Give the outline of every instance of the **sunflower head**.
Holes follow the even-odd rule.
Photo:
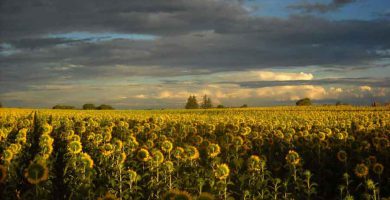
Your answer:
[[[3,183],[5,183],[7,176],[7,168],[5,166],[1,165],[0,166],[0,184]]]
[[[164,156],[162,152],[158,150],[154,150],[152,153],[153,157],[152,155],[152,159],[153,163],[157,164],[155,165],[160,165],[164,160]]]
[[[108,156],[112,154],[114,150],[114,148],[112,144],[108,143],[104,144],[101,148],[101,151],[104,156]]]
[[[256,155],[252,155],[248,160],[247,163],[249,171],[259,171],[263,168],[265,164],[265,160]]]
[[[99,196],[98,200],[117,200],[117,197],[113,194],[109,192],[108,192],[104,195],[106,196],[100,197]]]
[[[115,139],[114,142],[114,146],[116,151],[121,151],[123,147],[123,142],[119,139]]]
[[[86,168],[92,169],[94,165],[94,161],[93,160],[90,156],[90,155],[86,153],[82,153],[80,156],[80,160]]]
[[[355,168],[355,172],[356,176],[360,177],[361,178],[362,178],[367,176],[369,171],[367,166],[365,164],[361,163],[362,164],[358,164]]]
[[[166,161],[163,163],[163,167],[164,171],[169,172],[167,173],[172,173],[174,170],[174,165],[172,161]]]
[[[129,169],[127,172],[129,177],[129,180],[132,182],[136,182],[137,180],[137,172],[133,170]]]
[[[170,140],[166,140],[164,141],[163,141],[161,145],[161,149],[165,152],[170,152],[173,148],[173,146],[172,142],[168,141]]]
[[[4,150],[2,158],[7,162],[11,162],[11,159],[12,161],[14,155],[12,151],[9,149],[5,149],[7,150]]]
[[[165,200],[192,200],[192,199],[191,195],[187,192],[185,191],[175,190],[171,190],[169,191],[162,196],[162,199]]]
[[[44,181],[48,179],[48,175],[49,171],[46,165],[42,162],[38,162],[40,161],[31,163],[25,171],[24,174],[28,182],[32,184],[37,184]]]
[[[50,134],[52,132],[53,128],[52,126],[47,123],[46,123],[42,125],[42,133],[45,134]]]
[[[300,156],[299,155],[296,151],[292,150],[290,150],[288,154],[287,154],[285,158],[287,162],[291,165],[295,165],[294,166],[299,164],[300,160]]]
[[[337,159],[341,162],[346,162],[347,160],[347,155],[346,151],[342,150],[340,150],[337,154]]]
[[[218,155],[220,152],[220,146],[217,144],[209,144],[207,147],[207,153],[209,157],[213,158],[217,156],[218,156]]]
[[[117,160],[119,164],[123,164],[126,160],[127,156],[126,153],[122,152],[116,152],[115,154],[116,160]]]
[[[218,167],[216,168],[214,173],[216,178],[221,179],[225,179],[229,176],[230,172],[230,170],[227,164],[221,164],[216,166]]]
[[[197,148],[193,146],[187,146],[185,149],[186,158],[190,160],[195,160],[199,158],[199,152]]]
[[[182,159],[184,155],[184,151],[185,152],[183,148],[181,147],[176,147],[173,152],[173,156],[177,159]]]
[[[150,159],[150,155],[148,150],[144,148],[141,148],[137,153],[136,157],[137,157],[138,160],[145,162],[149,160]]]
[[[381,175],[382,174],[384,170],[384,166],[383,165],[379,163],[375,163],[373,166],[373,172],[378,175]]]
[[[77,154],[81,152],[82,150],[82,145],[80,141],[73,141],[68,144],[68,148],[67,148],[69,152],[73,154]]]

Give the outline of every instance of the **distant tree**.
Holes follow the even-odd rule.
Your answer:
[[[247,108],[249,106],[246,104],[242,104],[244,105],[240,106],[240,108]]]
[[[114,110],[114,109],[111,105],[103,104],[99,106],[95,109],[100,110]]]
[[[0,108],[2,108],[2,103],[0,101]]]
[[[88,103],[89,104],[84,104],[83,107],[84,110],[95,110],[96,108],[94,104]]]
[[[379,102],[373,101],[371,104],[372,107],[377,107],[382,105],[379,103]]]
[[[197,109],[199,108],[199,104],[198,103],[195,95],[191,95],[191,97],[190,95],[185,106],[185,109]]]
[[[220,104],[216,107],[219,108],[225,108],[225,106],[221,104]]]
[[[55,105],[52,109],[75,109],[75,107],[73,106],[68,105],[64,105],[58,104],[59,105]]]
[[[211,98],[206,95],[203,96],[203,101],[201,107],[201,108],[206,109],[211,108],[213,107],[212,103]]]
[[[308,106],[312,105],[312,103],[310,99],[308,98],[304,98],[299,100],[296,102],[297,107],[298,106]]]

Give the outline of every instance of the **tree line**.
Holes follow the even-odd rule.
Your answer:
[[[95,106],[94,104],[88,103],[86,105],[85,103],[82,107],[83,110],[114,110],[114,108],[110,105],[104,104],[98,105],[100,106]],[[75,106],[65,105],[58,104],[58,105],[53,106],[52,109],[78,109]]]

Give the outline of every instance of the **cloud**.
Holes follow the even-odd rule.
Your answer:
[[[223,81],[235,81],[233,82],[242,81],[281,81],[302,80],[311,80],[314,78],[313,74],[309,73],[299,72],[301,73],[294,73],[278,72],[266,71],[256,70],[252,70],[250,71],[243,71],[223,72],[214,74],[213,76],[215,76],[218,80]]]
[[[313,3],[303,2],[287,6],[289,7],[287,8],[301,10],[308,13],[311,12],[316,12],[325,13],[335,11],[349,4],[357,2],[357,0],[332,0],[331,2],[326,4],[322,3]]]

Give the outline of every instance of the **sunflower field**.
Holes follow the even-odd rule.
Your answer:
[[[0,109],[0,199],[67,199],[192,199],[196,200],[221,199],[225,200],[280,199],[370,199],[375,200],[390,199],[390,109],[385,107],[313,106],[311,107],[282,107],[227,109],[140,111],[93,111],[29,109]]]

